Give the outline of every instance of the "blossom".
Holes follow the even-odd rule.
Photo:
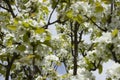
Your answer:
[[[70,80],[94,80],[96,78],[92,75],[93,74],[84,68],[78,68],[77,73],[77,75],[75,76],[70,76]],[[69,73],[72,74],[73,72],[73,70],[70,70]]]
[[[115,63],[107,70],[106,75],[107,73],[107,77],[111,78],[113,80],[119,80],[120,78],[119,73],[120,75],[120,64],[116,63]]]
[[[19,69],[19,71],[21,66],[20,62],[16,62],[15,65],[16,65],[16,69]]]
[[[38,76],[35,80],[41,80],[42,78],[42,76]]]
[[[83,11],[83,13],[86,13],[88,9],[89,6],[87,2],[83,2],[79,1],[73,4],[72,5],[71,7],[75,13],[79,13],[79,11]]]
[[[105,43],[103,42],[110,43],[112,42],[112,37],[110,32],[106,32],[106,33],[103,32],[101,37],[99,37],[94,40],[93,39],[93,43],[99,42],[103,43],[101,42]]]
[[[79,80],[94,80],[94,77],[91,72],[90,72],[84,68],[78,68],[78,75],[77,76]]]
[[[44,58],[48,61],[58,61],[59,59],[57,56],[53,55],[48,55]]]
[[[68,51],[64,49],[60,49],[60,55],[65,57],[66,56],[67,56]]]

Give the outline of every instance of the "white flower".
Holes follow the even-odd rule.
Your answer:
[[[79,13],[79,11],[84,12],[82,13],[86,13],[88,9],[89,6],[87,2],[83,2],[79,1],[73,4],[72,5],[71,7],[75,13]]]
[[[61,55],[66,56],[67,56],[67,53],[68,51],[64,49],[61,49],[60,52]]]
[[[94,78],[94,77],[91,72],[90,72],[84,68],[78,68],[78,72],[77,70],[78,73],[77,78],[80,80],[93,80]]]
[[[95,77],[93,76],[91,72],[90,72],[84,68],[78,68],[77,71],[77,75],[75,76],[70,76],[70,80],[94,80]],[[73,70],[69,70],[69,73],[72,74],[73,74]]]
[[[39,25],[41,27],[43,27],[45,24],[43,20],[40,20]]]
[[[5,39],[11,39],[9,38],[14,37],[14,35],[9,33],[7,35],[6,33]]]
[[[120,72],[120,64],[116,63],[114,63],[107,71],[107,76],[111,78],[113,79],[111,80],[119,80],[120,78],[120,74],[119,76]]]
[[[92,54],[97,52],[97,50],[91,50],[93,51],[88,51],[88,55],[92,55]]]
[[[110,32],[106,32],[106,33],[103,32],[101,37],[96,38],[93,42],[94,43],[99,42],[103,43],[101,42],[111,43],[112,41],[112,37]]]
[[[43,0],[39,0],[40,3],[43,3]]]
[[[15,65],[16,65],[16,69],[20,69],[20,64],[21,66],[20,62],[16,62]]]
[[[57,56],[53,55],[48,55],[44,58],[48,61],[58,61],[59,59]]]
[[[72,76],[71,75],[70,80],[79,80],[75,77],[77,76]]]
[[[25,4],[23,4],[27,7],[29,7],[31,4],[31,2],[29,1]]]
[[[37,2],[38,0],[29,0],[33,2]],[[40,0],[41,1],[43,0]]]
[[[38,76],[35,80],[41,80],[42,78],[42,76]]]
[[[73,70],[71,68],[69,71],[69,74],[73,74]]]

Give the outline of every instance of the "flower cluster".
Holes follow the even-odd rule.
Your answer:
[[[93,74],[84,68],[80,68],[79,67],[78,72],[76,76],[70,76],[70,80],[95,80],[95,77],[92,75]],[[69,73],[72,74],[73,70],[70,70]]]
[[[107,71],[106,73],[108,78],[112,79],[113,80],[119,80],[120,78],[119,73],[120,75],[120,64],[116,63],[114,63]]]

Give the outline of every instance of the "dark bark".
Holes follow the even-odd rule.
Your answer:
[[[74,66],[73,71],[73,75],[77,75],[77,64],[78,52],[78,39],[77,41],[78,37],[77,33],[79,28],[79,25],[76,21],[74,29],[74,56],[73,54],[74,59],[73,62]]]
[[[12,66],[14,62],[19,56],[18,54],[14,53],[13,54],[13,58],[12,56],[11,61],[8,55],[7,58],[8,65],[6,67],[6,73],[5,80],[9,80],[10,71]]]
[[[3,7],[1,7],[11,13],[12,17],[15,18],[16,16],[12,8],[9,0],[5,0],[3,1],[7,4],[8,8],[8,9]]]

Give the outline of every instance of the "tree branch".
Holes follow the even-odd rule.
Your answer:
[[[73,48],[73,26],[71,21],[70,23],[71,35],[70,34],[71,40],[71,47],[72,57],[74,55]]]
[[[48,26],[50,23],[51,18],[59,2],[59,0],[58,1],[50,14],[48,21],[47,25],[48,24],[47,26],[46,24],[46,28],[48,28]]]
[[[10,10],[9,9],[4,7],[1,5],[0,6],[1,8],[8,11],[9,13]]]
[[[45,26],[42,27],[46,29],[47,29],[49,25],[51,25],[55,23],[64,23],[68,20],[62,21],[60,21],[60,17],[59,19],[55,21],[45,25]]]
[[[81,42],[83,33],[83,29],[79,34],[79,39],[78,44]]]
[[[4,0],[4,1],[8,6],[9,9],[8,9],[11,14],[12,14],[13,18],[17,17],[16,16],[14,13],[9,1],[10,0]]]
[[[90,69],[90,71],[94,71],[99,68],[100,64],[102,60],[103,59],[99,58],[99,61],[97,65],[96,66],[96,61],[93,63],[92,63],[94,67],[95,68]]]
[[[13,53],[13,56],[11,60],[10,61],[9,56],[7,56],[7,60],[8,64],[6,67],[6,73],[5,80],[9,80],[10,71],[14,61],[15,61],[15,58],[16,60],[19,56],[19,54],[15,53]]]
[[[78,67],[77,63],[78,53],[78,34],[77,34],[79,27],[79,23],[75,22],[74,31],[74,49],[73,62],[74,67],[73,68],[73,75],[77,75],[77,67]]]
[[[106,32],[107,31],[106,27],[105,29],[102,28],[90,18],[86,15],[83,15],[88,19],[96,26],[98,27],[96,28],[98,28],[102,31]]]

